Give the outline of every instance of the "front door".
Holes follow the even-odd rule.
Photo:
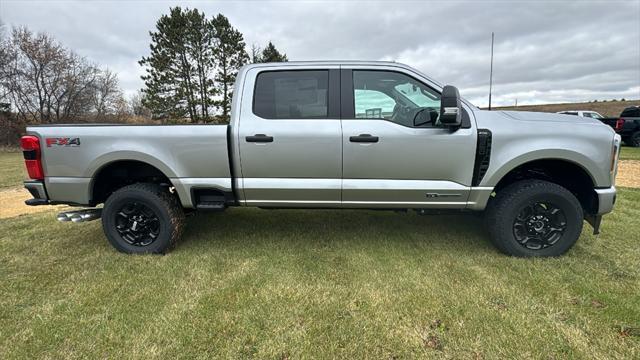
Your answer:
[[[341,200],[342,155],[342,135],[339,116],[339,69],[306,69],[281,71],[256,68],[247,73],[246,83],[252,84],[255,80],[255,87],[246,87],[242,97],[241,114],[238,135],[242,188],[245,204],[249,205],[271,207],[339,207]]]
[[[342,104],[348,104],[342,108],[343,183],[342,200],[344,207],[392,208],[397,207],[422,208],[464,208],[469,194],[475,157],[476,137],[475,127],[465,111],[466,121],[462,127],[454,131],[440,126],[437,119],[440,106],[440,93],[402,69],[371,70],[354,68],[341,71]]]

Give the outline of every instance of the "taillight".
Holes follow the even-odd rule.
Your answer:
[[[27,135],[21,138],[21,147],[22,149],[26,167],[30,178],[36,180],[44,180],[44,173],[42,168],[41,157],[41,150],[39,140],[36,136]]]
[[[615,131],[619,131],[623,128],[625,121],[623,118],[619,118],[621,119],[616,120],[615,129]]]

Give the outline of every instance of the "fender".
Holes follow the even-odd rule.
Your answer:
[[[540,149],[533,151],[527,152],[513,158],[508,158],[499,152],[497,152],[497,159],[491,159],[491,163],[487,172],[480,185],[482,187],[495,187],[503,177],[516,168],[530,162],[540,160],[559,160],[569,162],[576,165],[584,170],[590,177],[593,183],[597,186],[608,187],[610,182],[609,177],[599,176],[598,165],[590,158],[582,154],[575,151],[564,149]]]

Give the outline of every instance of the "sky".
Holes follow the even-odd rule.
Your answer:
[[[144,71],[137,62],[149,53],[150,32],[154,29],[157,19],[174,6],[197,8],[211,18],[221,12],[243,33],[247,44],[265,45],[270,40],[292,60],[392,60],[412,66],[442,83],[457,86],[462,96],[478,106],[488,105],[491,32],[495,32],[493,75],[493,105],[533,104],[620,99],[640,99],[640,0],[620,1],[372,1],[129,1],[34,1],[0,0],[0,19],[7,27],[24,25],[33,30],[47,32],[79,54],[118,73],[121,85],[127,94],[132,94],[144,86],[140,78]]]

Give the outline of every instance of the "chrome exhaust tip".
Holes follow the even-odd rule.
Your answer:
[[[102,209],[83,209],[85,210],[72,211],[59,213],[57,217],[58,221],[65,222],[70,221],[76,223],[85,222],[95,220],[101,217]]]
[[[61,222],[67,222],[72,220],[68,217],[68,214],[63,212],[64,213],[59,213],[57,216],[57,220]]]

